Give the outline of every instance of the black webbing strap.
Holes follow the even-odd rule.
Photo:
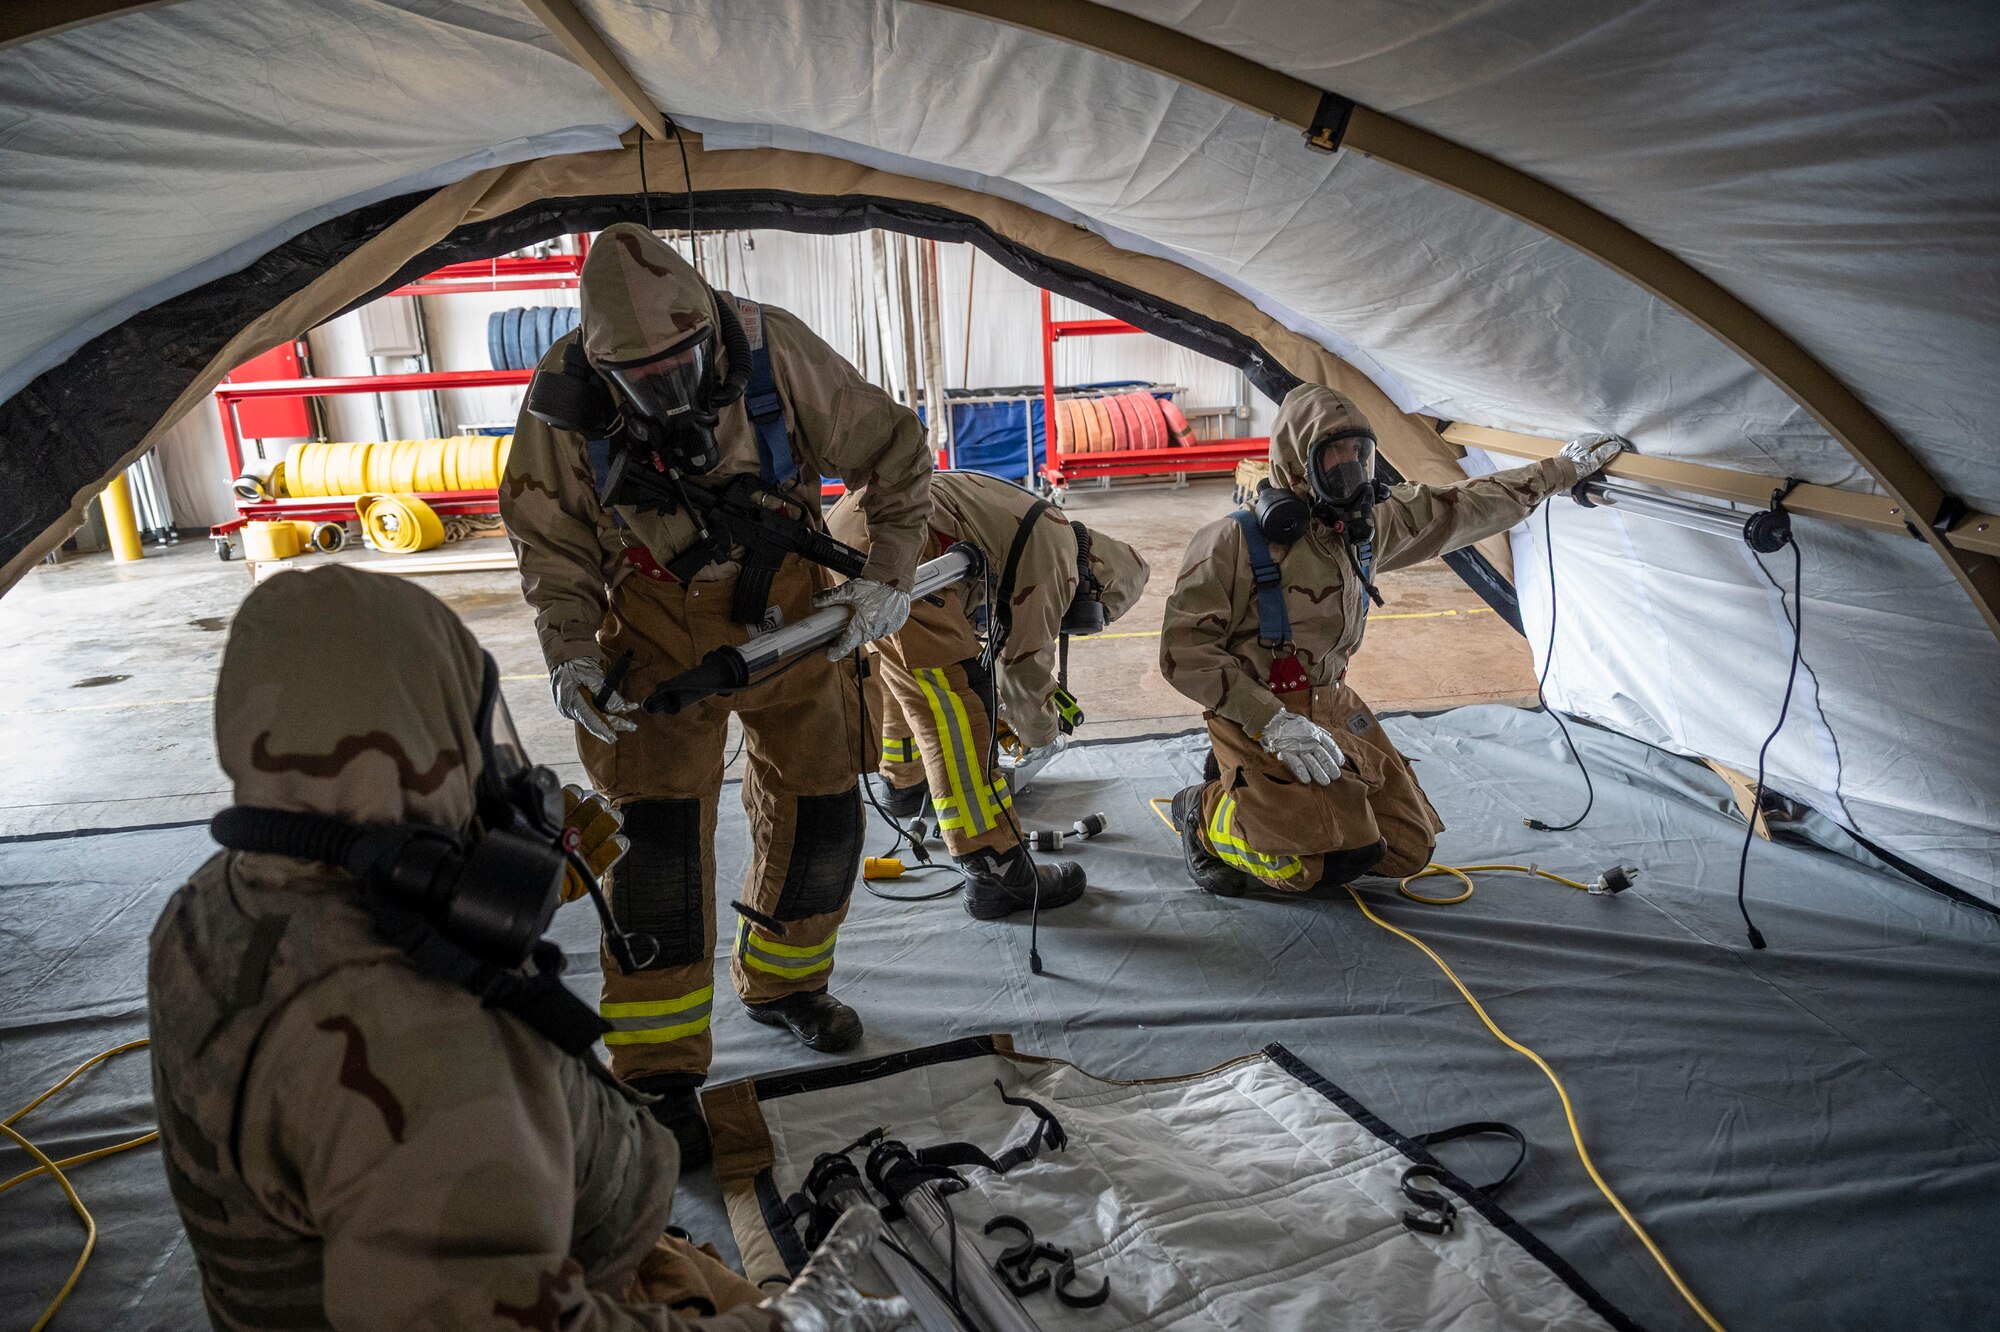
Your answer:
[[[1340,148],[1356,105],[1353,101],[1331,92],[1325,92],[1317,104],[1311,123],[1304,132],[1307,145],[1314,150],[1331,154]]]
[[[782,566],[786,552],[760,543],[746,546],[744,558],[740,564],[731,603],[731,620],[738,624],[755,625],[763,620],[769,606],[771,588],[776,574]]]
[[[1493,1135],[1511,1138],[1517,1145],[1518,1150],[1514,1161],[1500,1178],[1488,1185],[1476,1186],[1478,1192],[1491,1197],[1508,1184],[1524,1166],[1528,1155],[1528,1143],[1521,1131],[1511,1124],[1497,1121],[1476,1121],[1411,1136],[1411,1141],[1416,1145],[1427,1148],[1440,1144],[1478,1136]],[[1412,1167],[1420,1171],[1424,1167]]]
[[[567,1054],[583,1056],[611,1026],[560,981],[565,959],[560,947],[547,939],[538,943],[530,956],[536,970],[530,974],[486,964],[445,937],[421,917],[379,890],[367,893],[366,904],[378,934],[407,957],[420,975],[466,990],[480,1000],[483,1006],[510,1012]]]
[[[1037,523],[1043,512],[1054,508],[1052,502],[1046,499],[1038,499],[1030,508],[1022,519],[1007,556],[996,595],[995,619],[998,629],[996,644],[1004,645],[1011,631],[1012,601],[1019,565]]]

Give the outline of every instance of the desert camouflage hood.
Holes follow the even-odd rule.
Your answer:
[[[592,363],[599,366],[643,359],[685,338],[691,330],[717,326],[714,292],[688,262],[650,231],[634,223],[618,223],[602,232],[592,246],[580,277],[581,326],[584,349]]]
[[[218,681],[215,714],[219,757],[241,805],[325,814],[362,824],[421,822],[456,830],[471,821],[483,753],[476,720],[488,658],[469,632],[433,595],[402,579],[339,567],[280,574],[250,592],[234,620]]]
[[[1369,420],[1345,397],[1330,387],[1314,384],[1301,384],[1286,395],[1273,425],[1269,454],[1273,485],[1291,490],[1302,498],[1311,499],[1307,452],[1312,442],[1336,431],[1352,428],[1372,429]]]

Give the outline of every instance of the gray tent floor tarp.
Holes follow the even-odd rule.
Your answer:
[[[1721,782],[1701,766],[1587,727],[1577,737],[1598,784],[1598,807],[1582,830],[1554,837],[1522,828],[1524,816],[1570,817],[1583,793],[1548,717],[1495,706],[1388,721],[1449,824],[1437,857],[1450,863],[1531,862],[1584,881],[1616,862],[1641,867],[1637,890],[1609,899],[1518,876],[1483,876],[1472,900],[1449,909],[1416,906],[1376,879],[1361,886],[1374,907],[1439,950],[1507,1030],[1546,1057],[1566,1081],[1599,1166],[1722,1320],[1735,1327],[2000,1327],[2000,919],[1810,843],[1755,844],[1751,900],[1771,949],[1749,951],[1732,895],[1742,825]],[[1146,806],[1199,774],[1203,741],[1194,735],[1086,746],[1069,753],[1018,806],[1028,827],[1104,809],[1113,830],[1081,849],[1095,892],[1041,923],[1046,976],[1028,972],[1026,922],[973,923],[953,900],[897,905],[859,894],[842,939],[834,986],[869,1022],[865,1056],[993,1031],[1111,1078],[1191,1073],[1276,1040],[1406,1134],[1480,1118],[1517,1123],[1535,1150],[1500,1202],[1622,1310],[1658,1329],[1695,1321],[1576,1164],[1554,1091],[1528,1062],[1496,1043],[1429,960],[1363,918],[1345,894],[1216,901],[1188,886],[1176,840]],[[145,940],[164,897],[212,851],[202,828],[189,826],[0,845],[0,1113],[12,1111],[92,1052],[143,1035]],[[203,1324],[193,1267],[151,1147],[74,1172],[101,1230],[96,1256],[56,1327],[187,1328]],[[26,1326],[72,1264],[82,1235],[58,1190],[39,1180],[0,1197],[0,1324]],[[52,1155],[84,1152],[151,1126],[146,1062],[136,1053],[93,1072],[19,1126]],[[720,1005],[715,1082],[818,1061]],[[676,1219],[730,1249],[712,1174],[688,1180]],[[594,923],[582,906],[560,917],[579,985],[595,988]],[[745,864],[745,826],[726,800],[718,858],[725,899]],[[1488,1177],[1484,1147],[1440,1149],[1466,1178]],[[5,1148],[0,1174],[25,1167],[18,1149]]]

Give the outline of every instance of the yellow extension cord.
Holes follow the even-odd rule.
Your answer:
[[[157,1131],[55,1162],[18,1131],[13,1125],[91,1068],[119,1054],[149,1045],[149,1040],[139,1039],[108,1049],[88,1059],[40,1095],[0,1123],[0,1131],[37,1161],[36,1167],[0,1182],[0,1194],[45,1172],[54,1178],[85,1227],[85,1244],[62,1287],[30,1330],[40,1332],[46,1329],[77,1284],[93,1252],[97,1237],[96,1222],[65,1173],[65,1168],[90,1162],[154,1142],[159,1136]]]
[[[1573,1105],[1561,1079],[1541,1056],[1503,1031],[1446,961],[1421,939],[1375,914],[1350,883],[1344,887],[1368,920],[1419,949],[1440,968],[1487,1028],[1505,1046],[1531,1061],[1549,1079],[1561,1102],[1578,1160],[1596,1187],[1639,1240],[1686,1303],[1712,1332],[1725,1332],[1722,1324],[1698,1299],[1658,1245],[1602,1177],[1586,1149]],[[1499,871],[1526,873],[1587,892],[1588,885],[1532,866],[1501,864],[1454,867],[1433,862],[1399,882],[1398,892],[1410,900],[1429,905],[1455,905],[1473,896],[1472,872]],[[1411,891],[1409,885],[1420,878],[1453,875],[1465,884],[1463,892],[1448,898],[1427,897]],[[1159,808],[1171,799],[1157,796],[1148,801],[1155,813],[1172,830],[1172,819]]]

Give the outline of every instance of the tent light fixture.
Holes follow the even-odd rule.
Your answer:
[[[1608,507],[1618,511],[1736,540],[1746,540],[1746,523],[1768,510],[1745,509],[1726,504],[1704,503],[1669,493],[1645,489],[1600,477],[1592,477],[1572,489],[1572,495],[1583,507]]]

